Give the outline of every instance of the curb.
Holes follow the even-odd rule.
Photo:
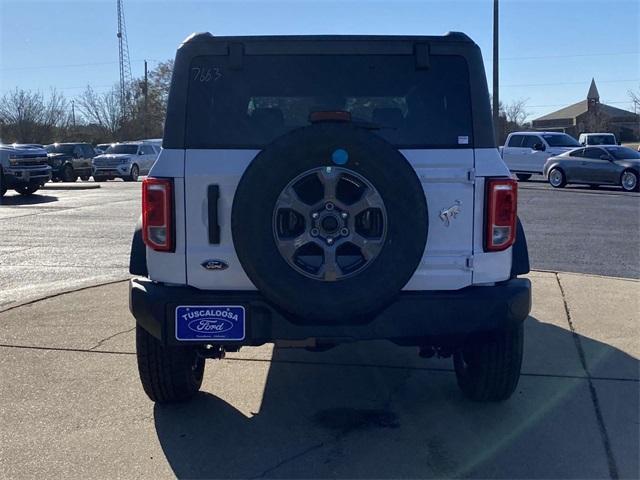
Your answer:
[[[595,274],[576,272],[560,271],[540,269],[532,270],[531,269],[530,273],[548,273],[565,275],[578,276],[582,276],[598,278],[605,279],[628,281],[638,283],[640,282],[640,279],[625,277],[610,276]]]
[[[19,308],[40,302],[49,299],[77,292],[124,282],[129,280],[130,276],[122,279],[108,281],[90,285],[55,291],[51,293],[22,302],[13,304],[4,308],[0,308],[0,314]]]
[[[50,184],[48,183],[43,186],[43,189],[48,190],[86,190],[97,189],[101,188],[101,184],[94,183],[74,184],[70,183],[64,184],[65,183],[56,184],[54,183]]]

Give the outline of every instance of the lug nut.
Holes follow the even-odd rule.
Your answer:
[[[311,236],[315,237],[319,235],[319,230],[317,228],[313,228],[312,230],[311,228],[310,234]]]
[[[330,202],[328,202],[327,204],[326,202],[325,209],[328,210],[333,210],[334,208],[334,204]]]
[[[343,236],[348,236],[349,234],[349,230],[347,228],[343,228],[340,230],[340,234]]]

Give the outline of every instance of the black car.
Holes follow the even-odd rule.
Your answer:
[[[75,182],[79,176],[84,181],[88,181],[92,173],[92,160],[96,153],[93,147],[87,143],[55,143],[45,147],[48,153],[48,163],[52,169],[52,180],[56,181]]]

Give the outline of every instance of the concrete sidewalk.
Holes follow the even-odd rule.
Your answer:
[[[169,407],[153,406],[139,386],[134,350],[134,322],[128,311],[126,282],[69,293],[0,312],[0,477],[147,478],[187,477],[192,478],[338,478],[467,477],[502,478],[639,478],[639,346],[640,285],[637,281],[571,274],[533,273],[534,309],[526,323],[525,356],[522,379],[511,401],[495,405],[476,404],[463,399],[457,389],[450,360],[419,360],[414,348],[401,348],[382,341],[340,347],[324,353],[249,347],[218,362],[208,361],[202,393],[191,403]]]

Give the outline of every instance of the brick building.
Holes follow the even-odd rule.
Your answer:
[[[640,115],[629,111],[601,103],[598,90],[593,78],[586,99],[533,120],[531,125],[535,130],[550,131],[559,131],[567,133],[577,138],[580,133],[597,132],[613,132],[620,141],[637,141],[640,137]]]

